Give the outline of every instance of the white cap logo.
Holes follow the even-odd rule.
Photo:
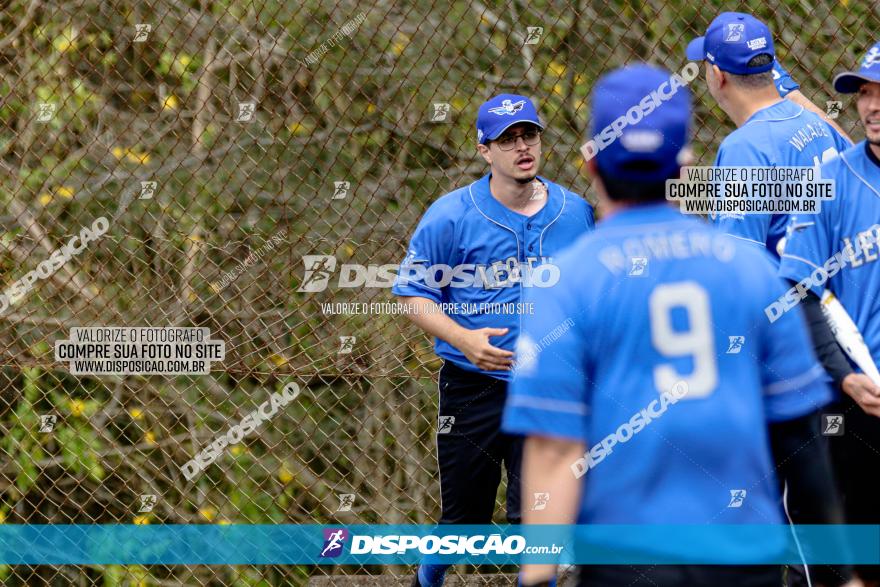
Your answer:
[[[621,144],[629,151],[643,153],[654,152],[662,146],[663,142],[663,137],[662,133],[656,130],[632,130],[624,133],[621,137]]]
[[[502,100],[501,106],[489,109],[489,112],[500,116],[503,115],[512,115],[522,110],[525,105],[525,99],[514,103],[509,99]]]
[[[742,23],[729,23],[727,26],[724,42],[732,43],[741,41],[743,38],[745,30],[745,25]]]
[[[863,68],[869,68],[875,65],[880,64],[880,47],[876,46],[871,48],[871,49],[866,55],[862,65]]]

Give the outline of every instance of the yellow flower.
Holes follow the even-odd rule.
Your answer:
[[[346,244],[344,247],[346,254],[350,257],[354,254],[355,250],[354,249],[351,245]]]
[[[233,456],[238,456],[245,452],[246,451],[245,447],[243,447],[240,445],[233,445],[235,446],[231,447],[230,451]]]
[[[401,55],[408,45],[410,40],[408,36],[402,33],[397,33],[398,40],[394,42],[392,48],[392,52],[397,56]]]
[[[126,154],[126,159],[133,163],[141,164],[145,164],[149,163],[150,159],[150,155],[147,153],[139,153],[132,150],[128,150]]]
[[[564,92],[563,89],[562,84],[556,83],[553,88],[553,93],[562,96]]]
[[[278,477],[281,482],[285,484],[290,483],[294,478],[293,473],[285,466],[287,465],[282,465],[278,472]]]
[[[117,159],[121,159],[126,156],[127,150],[128,149],[124,149],[121,147],[117,146],[112,149],[112,153]]]
[[[551,62],[549,65],[550,72],[554,74],[558,79],[564,76],[566,72],[566,68],[564,65],[557,62]]]
[[[199,509],[199,514],[207,521],[211,521],[215,518],[216,514],[216,509],[210,506]]]
[[[217,523],[220,525],[230,525],[231,523],[230,521],[223,519],[225,520],[221,520]]]
[[[175,109],[179,106],[179,102],[177,98],[173,94],[167,96],[162,103],[162,110],[171,110]]]
[[[273,354],[268,358],[277,366],[282,366],[288,363],[287,359],[277,354]]]
[[[52,202],[53,199],[51,195],[47,193],[44,193],[39,196],[39,201],[41,205],[45,206]]]
[[[6,518],[6,514],[4,511],[0,510],[0,524],[6,523],[5,522]]]
[[[148,573],[146,569],[142,567],[135,566],[130,568],[130,573],[135,581],[137,581],[133,584],[137,587],[149,587],[148,577],[149,577]]]
[[[157,443],[155,434],[151,431],[147,431],[145,434],[145,440],[148,444],[152,445],[156,445]]]
[[[69,408],[72,415],[77,417],[82,415],[84,412],[85,404],[82,400],[74,399],[69,401]]]
[[[367,113],[372,113],[376,111],[376,107],[374,104],[370,103],[367,107]]]
[[[130,416],[134,419],[137,420],[141,420],[143,417],[143,412],[144,411],[139,408],[131,408],[129,411]]]
[[[61,186],[56,189],[56,194],[62,197],[69,199],[73,198],[74,193],[73,189],[67,186]]]
[[[293,135],[299,136],[308,134],[309,130],[306,126],[301,123],[297,122],[298,123],[292,123],[288,128]]]
[[[179,63],[181,67],[185,69],[191,62],[191,57],[185,54],[181,54],[176,57],[177,62]]]
[[[139,515],[134,518],[133,523],[136,525],[148,525],[150,522],[149,516],[145,515]]]
[[[68,28],[60,35],[53,40],[53,47],[60,53],[64,53],[73,48],[75,48],[75,41],[78,33],[72,29]]]

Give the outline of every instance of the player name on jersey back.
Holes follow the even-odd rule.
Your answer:
[[[818,123],[808,123],[795,131],[788,140],[788,143],[800,153],[804,148],[814,140],[822,137],[833,138],[827,125]]]
[[[618,274],[631,269],[633,259],[642,258],[658,260],[671,259],[684,259],[696,257],[713,257],[724,262],[729,261],[735,253],[734,245],[730,238],[722,234],[713,234],[706,231],[696,230],[692,226],[666,232],[649,233],[644,235],[628,237],[619,243],[603,247],[599,253],[599,260],[611,273]]]

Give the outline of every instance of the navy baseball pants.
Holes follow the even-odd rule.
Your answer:
[[[440,524],[488,524],[492,522],[497,491],[500,483],[503,465],[507,472],[507,521],[512,524],[521,524],[521,472],[523,437],[506,434],[501,431],[502,414],[507,394],[507,381],[463,369],[449,361],[445,361],[439,376],[440,396],[437,441],[437,451],[440,474],[442,507]]]

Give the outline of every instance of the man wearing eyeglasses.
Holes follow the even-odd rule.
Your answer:
[[[491,524],[503,464],[507,472],[507,521],[520,524],[520,472],[523,438],[501,432],[500,425],[509,382],[519,359],[512,353],[523,316],[534,311],[522,303],[523,288],[552,287],[559,279],[558,269],[552,262],[553,257],[594,227],[593,209],[582,197],[538,175],[541,157],[541,133],[544,127],[530,98],[504,93],[490,99],[480,107],[476,123],[478,150],[489,166],[489,174],[436,200],[423,215],[412,237],[392,291],[407,307],[407,317],[435,339],[435,353],[445,361],[439,375],[439,408],[437,428],[437,446],[441,493],[441,524]],[[412,586],[442,586],[448,565],[424,561],[413,580]]]

